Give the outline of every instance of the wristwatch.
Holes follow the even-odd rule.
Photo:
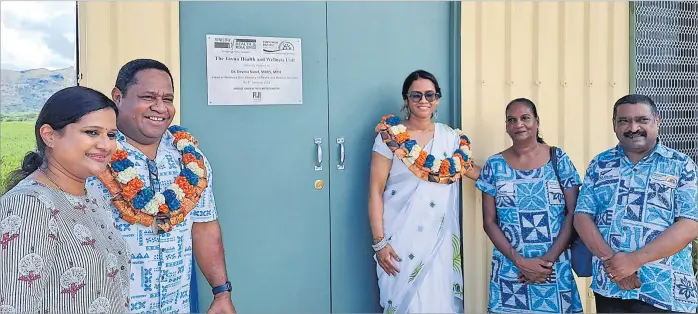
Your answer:
[[[228,281],[226,281],[226,283],[222,285],[215,287],[212,288],[212,292],[214,296],[220,293],[228,291],[232,291],[232,287],[230,282]]]

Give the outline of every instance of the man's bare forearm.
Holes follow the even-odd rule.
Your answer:
[[[681,219],[664,231],[655,239],[643,247],[632,253],[640,261],[642,265],[654,261],[676,254],[682,250],[698,236],[698,222],[687,219]]]
[[[216,221],[198,223],[194,223],[192,228],[193,244],[193,249],[196,259],[198,265],[207,280],[212,287],[219,286],[225,284],[228,279],[226,269],[224,251],[221,236],[221,230],[218,221]]]

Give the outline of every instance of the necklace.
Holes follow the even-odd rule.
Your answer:
[[[140,224],[152,228],[155,234],[160,234],[169,232],[177,225],[183,222],[190,211],[195,208],[204,191],[208,187],[207,172],[202,153],[197,147],[198,141],[185,129],[176,125],[167,128],[174,138],[172,143],[181,154],[181,172],[171,185],[162,192],[157,192],[144,184],[141,180],[135,163],[129,159],[129,153],[119,143],[105,172],[97,177],[112,195],[111,202],[119,212],[121,218],[131,224]]]
[[[383,117],[380,123],[376,126],[375,131],[380,134],[383,141],[394,154],[399,159],[403,162],[408,169],[419,178],[429,182],[444,184],[450,184],[457,181],[468,171],[472,168],[472,163],[470,145],[470,141],[466,135],[460,130],[456,129],[459,139],[459,148],[454,152],[452,156],[442,159],[431,154],[418,145],[416,141],[410,138],[405,125],[401,123],[400,119],[391,114]]]
[[[67,192],[66,192],[52,179],[51,178],[45,170],[46,169],[39,169],[50,182],[57,187],[58,190],[64,193],[66,193],[71,194]],[[86,188],[82,188],[86,196],[87,195],[87,191]]]

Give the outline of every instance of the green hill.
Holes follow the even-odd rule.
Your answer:
[[[76,72],[74,67],[56,70],[38,69],[20,71],[4,70],[0,70],[0,96],[0,113],[5,117],[38,113],[45,102],[52,94],[61,89],[76,84]]]
[[[47,99],[58,90],[76,84],[76,75],[74,66],[68,68],[55,70],[39,69],[20,71],[0,70],[0,123],[0,196],[4,193],[7,177],[10,172],[20,167],[23,158],[27,151],[35,149],[34,130],[34,122],[38,113]]]

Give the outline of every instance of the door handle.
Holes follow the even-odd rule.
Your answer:
[[[340,170],[344,170],[345,168],[344,164],[345,162],[345,151],[344,142],[345,142],[344,138],[337,138],[336,142],[339,144],[340,151],[339,156],[339,164],[337,165],[337,169]]]
[[[322,153],[322,149],[321,145],[322,143],[322,139],[320,138],[315,138],[314,141],[315,145],[316,143],[317,155],[317,159],[315,167],[314,166],[315,171],[321,171],[322,169],[322,162],[323,158]]]

